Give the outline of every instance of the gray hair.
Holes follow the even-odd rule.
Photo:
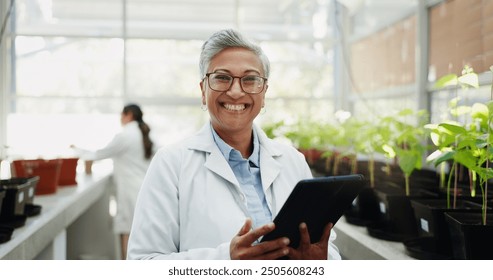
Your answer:
[[[238,47],[247,49],[251,51],[257,55],[261,61],[263,68],[265,77],[268,78],[270,73],[270,63],[267,57],[259,46],[249,41],[242,36],[239,32],[232,29],[224,29],[226,30],[221,30],[213,34],[208,40],[204,42],[200,56],[200,65],[199,63],[201,77],[204,78],[211,61],[218,53],[227,48],[234,47]]]

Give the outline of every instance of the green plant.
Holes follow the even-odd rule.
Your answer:
[[[432,160],[437,165],[451,159],[454,163],[452,167],[457,171],[457,164],[461,164],[470,170],[475,185],[476,175],[479,177],[479,186],[481,187],[483,216],[482,217],[482,224],[486,224],[487,196],[488,182],[493,176],[493,171],[488,167],[493,158],[493,147],[492,149],[493,137],[491,134],[491,128],[493,117],[493,84],[492,87],[492,95],[489,102],[485,104],[480,103],[476,103],[468,110],[470,118],[470,123],[462,124],[455,122],[448,122],[433,126],[435,135],[431,137],[438,148]],[[454,208],[456,197],[454,194]],[[457,186],[455,180],[454,190]],[[493,74],[493,67],[490,68]],[[449,175],[452,176],[452,169]],[[449,189],[450,187],[450,178],[449,180]]]
[[[393,149],[389,147],[387,143],[391,140],[392,133],[389,127],[381,124],[380,120],[375,121],[362,121],[358,122],[357,131],[352,132],[354,144],[354,154],[365,156],[368,158],[368,171],[370,178],[370,186],[375,187],[375,157],[379,154],[387,158],[392,159],[396,156]],[[391,168],[387,168],[388,172]]]
[[[410,109],[404,109],[394,116],[389,116],[382,118],[381,123],[391,129],[391,135],[388,140],[388,141],[383,147],[388,153],[395,154],[400,168],[403,172],[405,181],[405,189],[406,195],[410,195],[410,184],[409,179],[412,173],[416,169],[421,169],[424,155],[426,150],[426,135],[424,125],[428,117],[426,110],[414,111]],[[417,122],[414,125],[411,121]]]
[[[458,178],[458,163],[454,156],[454,151],[458,144],[458,138],[463,130],[461,125],[458,121],[460,117],[464,117],[464,127],[467,127],[468,116],[473,116],[471,107],[467,105],[459,105],[458,88],[465,90],[479,87],[478,76],[470,66],[466,65],[462,71],[462,75],[450,74],[444,76],[437,81],[434,86],[437,89],[442,89],[452,87],[454,91],[455,97],[449,103],[449,111],[454,120],[448,120],[444,121],[440,124],[429,124],[425,127],[430,130],[430,136],[437,150],[428,157],[428,161],[435,163],[435,166],[440,166],[440,186],[444,187],[446,178],[445,171],[445,165],[447,161],[452,161],[451,169],[447,183],[447,204],[450,208],[450,199],[451,177],[455,178],[454,182],[453,209],[456,206]],[[475,170],[468,170],[470,179],[470,187],[472,196],[475,196],[476,174]]]
[[[282,120],[280,121],[264,124],[262,127],[266,134],[271,138],[284,138],[288,140],[299,150],[304,153],[309,164],[313,164],[318,159],[321,154],[330,154],[327,150],[330,145],[331,140],[336,133],[336,129],[330,124],[318,121],[312,120],[308,118],[303,118],[289,124]]]

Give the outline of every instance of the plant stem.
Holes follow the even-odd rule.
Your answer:
[[[450,194],[451,180],[453,176],[451,175],[455,172],[456,166],[456,162],[454,161],[451,168],[448,179],[447,188],[447,209],[450,209],[450,199],[451,195]]]
[[[370,185],[373,189],[375,185],[374,172],[374,160],[373,156],[370,156],[369,163],[369,167],[368,165],[370,176]]]
[[[409,179],[409,175],[405,175],[405,186],[406,196],[410,196],[410,192]]]
[[[490,156],[490,141],[489,141],[491,133],[491,112],[489,112],[488,117],[488,131],[487,136],[488,134],[488,139],[486,147],[486,170],[490,169],[489,168]],[[488,179],[485,180],[485,185],[483,199],[483,225],[486,225],[487,207],[487,203]],[[490,100],[493,100],[493,82],[492,82],[490,98]],[[493,66],[491,66],[490,69],[493,75]]]
[[[470,185],[471,197],[475,197],[476,196],[476,192],[477,174],[475,171],[471,170],[469,170],[470,181]]]
[[[333,174],[336,175],[337,175],[339,166],[341,159],[342,156],[338,154],[335,157],[334,161]]]
[[[445,187],[445,182],[446,178],[445,169],[446,165],[445,162],[442,162],[440,165],[440,189],[446,188]]]
[[[485,185],[484,192],[482,200],[483,200],[482,207],[482,224],[485,225],[486,225],[487,221],[487,194],[488,180],[486,180]],[[488,162],[487,160],[486,168],[488,168]]]
[[[351,155],[347,157],[350,159],[351,163],[351,173],[355,174],[356,173],[358,172],[357,163],[357,156],[355,155],[353,156]]]
[[[456,207],[456,202],[458,187],[458,168],[456,167],[454,171],[455,176],[454,181],[454,187],[453,204],[453,209],[457,208]],[[456,164],[455,162],[454,164]]]
[[[330,166],[332,161],[333,155],[329,155],[331,156],[326,157],[325,164],[325,169],[328,174],[331,172],[331,166]]]

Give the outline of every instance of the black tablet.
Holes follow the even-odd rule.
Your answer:
[[[350,207],[354,200],[363,188],[367,187],[367,182],[363,175],[357,174],[340,176],[320,177],[299,181],[278,214],[274,220],[276,226],[275,230],[262,237],[261,242],[276,239],[280,237],[288,237],[290,240],[290,246],[294,248],[298,247],[300,239],[299,228],[299,224],[303,222],[307,224],[308,230],[310,234],[310,239],[312,243],[319,241],[325,226],[330,222],[335,225],[339,219]]]

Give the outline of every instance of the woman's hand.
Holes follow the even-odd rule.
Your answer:
[[[317,243],[311,243],[309,234],[307,226],[305,223],[301,223],[299,228],[300,230],[300,243],[297,249],[291,248],[288,256],[290,259],[307,260],[326,260],[328,257],[328,245],[330,234],[333,224],[331,223],[327,224],[324,229],[322,235],[320,239]]]
[[[252,244],[257,240],[264,235],[270,232],[274,229],[275,225],[270,223],[256,229],[251,230],[252,223],[252,219],[247,219],[237,235],[231,240],[230,247],[230,256],[232,260],[248,259],[253,260],[258,260],[262,259],[269,260],[276,259],[287,255],[290,251],[288,246],[289,242],[289,238],[280,238],[275,240],[263,242],[256,244]]]

